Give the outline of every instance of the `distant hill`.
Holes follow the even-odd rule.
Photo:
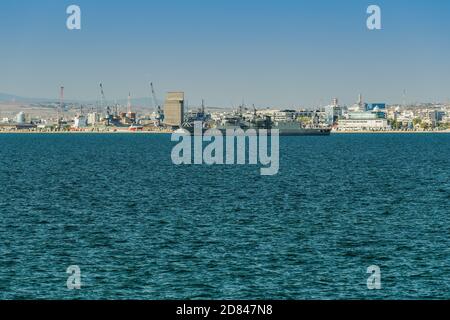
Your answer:
[[[0,102],[6,102],[29,103],[43,103],[47,102],[50,103],[59,102],[59,99],[39,98],[25,97],[12,94],[4,93],[0,93]],[[132,106],[139,106],[144,107],[153,108],[153,101],[149,98],[136,98],[131,100]],[[67,104],[68,103],[96,104],[100,101],[90,100],[66,100]],[[110,105],[117,103],[123,105],[127,105],[127,99],[121,99],[117,100],[109,100],[106,102]]]
[[[35,103],[48,102],[52,102],[56,101],[55,99],[39,98],[32,98],[19,96],[11,94],[4,93],[0,93],[0,102],[8,102]]]
[[[24,97],[12,94],[4,93],[0,93],[0,103],[8,103],[37,104],[45,104],[57,103],[60,101],[58,99],[40,98],[36,98]],[[151,98],[147,97],[142,98],[135,98],[131,100],[132,106],[145,110],[150,111],[154,111],[155,107]],[[99,100],[66,100],[66,103],[71,104],[96,105],[100,104]],[[119,99],[117,100],[108,100],[107,104],[111,106],[117,103],[118,105],[126,106],[128,102],[127,99]],[[198,105],[192,105],[190,104],[186,106],[186,110],[196,110],[201,107]],[[224,108],[209,106],[207,106],[207,109],[212,110],[224,110],[229,108]],[[158,100],[158,104],[163,108],[164,102]]]
[[[14,95],[2,93],[0,93],[0,101],[9,102],[16,100],[18,100],[20,97]]]

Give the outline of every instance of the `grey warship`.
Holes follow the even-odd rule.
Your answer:
[[[195,112],[188,115],[181,128],[194,135],[194,121],[202,122],[203,127],[202,134],[211,129],[219,130],[224,136],[229,132],[239,130],[247,131],[253,129],[257,134],[259,130],[267,130],[267,134],[271,134],[272,130],[278,130],[279,136],[329,136],[331,133],[331,127],[322,127],[317,123],[313,125],[306,125],[295,118],[274,119],[270,116],[257,114],[256,108],[251,112],[244,113],[241,106],[239,110],[218,120],[212,120],[207,117],[202,107],[202,112]]]

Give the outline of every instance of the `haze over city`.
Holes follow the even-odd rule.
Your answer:
[[[450,7],[449,1],[376,1],[382,11],[382,30],[369,31],[366,26],[367,8],[372,2],[359,0],[345,1],[238,1],[232,0],[202,1],[130,1],[126,3],[105,1],[76,1],[82,12],[82,29],[70,31],[66,27],[66,8],[74,2],[3,0],[0,5],[0,35],[2,42],[0,53],[0,92],[29,97],[57,98],[60,84],[65,86],[67,100],[99,100],[98,82],[104,82],[108,100],[125,99],[130,91],[134,97],[149,97],[149,81],[154,81],[161,98],[166,91],[183,90],[192,104],[200,104],[202,97],[212,106],[234,107],[243,101],[260,106],[300,106],[311,107],[328,103],[332,96],[347,104],[354,103],[359,92],[370,100],[400,103],[406,96],[407,102],[426,101],[449,101],[450,70],[448,34],[450,30],[450,21],[447,17]]]

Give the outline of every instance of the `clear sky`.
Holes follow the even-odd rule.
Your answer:
[[[160,100],[167,91],[184,90],[191,104],[199,104],[204,97],[209,105],[226,107],[239,104],[244,98],[246,103],[261,106],[313,106],[328,103],[332,97],[339,97],[343,103],[353,103],[361,92],[369,102],[403,102],[403,90],[407,90],[407,101],[447,101],[450,96],[450,1],[446,0],[333,0],[129,0],[125,1],[79,0],[0,0],[0,92],[30,97],[57,98],[59,85],[65,85],[67,99],[99,99],[98,82],[103,81],[107,99],[125,99],[130,90],[135,98],[149,96],[148,82],[154,81]],[[70,32],[66,27],[66,7],[71,4],[80,5],[82,12],[82,30]],[[369,31],[366,26],[367,6],[375,3],[382,8],[382,31]]]

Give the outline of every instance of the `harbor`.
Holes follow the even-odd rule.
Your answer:
[[[163,102],[157,98],[153,83],[150,83],[151,97],[146,98],[148,102],[134,105],[130,92],[124,104],[108,101],[105,96],[104,85],[100,83],[100,100],[96,103],[82,103],[74,101],[64,102],[64,89],[61,85],[59,101],[55,102],[27,104],[15,102],[15,109],[8,110],[0,105],[0,133],[132,133],[169,134],[181,129],[193,134],[194,122],[202,122],[204,130],[215,129],[224,133],[228,130],[266,130],[270,132],[276,129],[280,136],[306,136],[310,135],[325,136],[337,133],[447,133],[450,129],[450,104],[442,103],[432,103],[409,105],[405,104],[369,103],[363,101],[362,95],[358,96],[357,102],[351,105],[340,104],[338,98],[333,98],[329,105],[310,108],[295,107],[277,108],[250,106],[243,103],[236,107],[207,107],[204,100],[197,106],[188,104],[184,92],[167,92]]]
[[[108,301],[108,309],[130,313],[121,301],[144,307],[151,317],[173,319],[262,319],[300,317],[307,312],[304,305],[343,304],[346,314],[352,306],[346,301],[413,301],[450,300],[450,89],[450,40],[450,1],[306,1],[179,1],[97,1],[8,0],[0,2],[2,49],[0,53],[0,300],[20,311],[22,303],[50,308],[52,301],[99,302]],[[83,306],[69,310],[85,313]]]

